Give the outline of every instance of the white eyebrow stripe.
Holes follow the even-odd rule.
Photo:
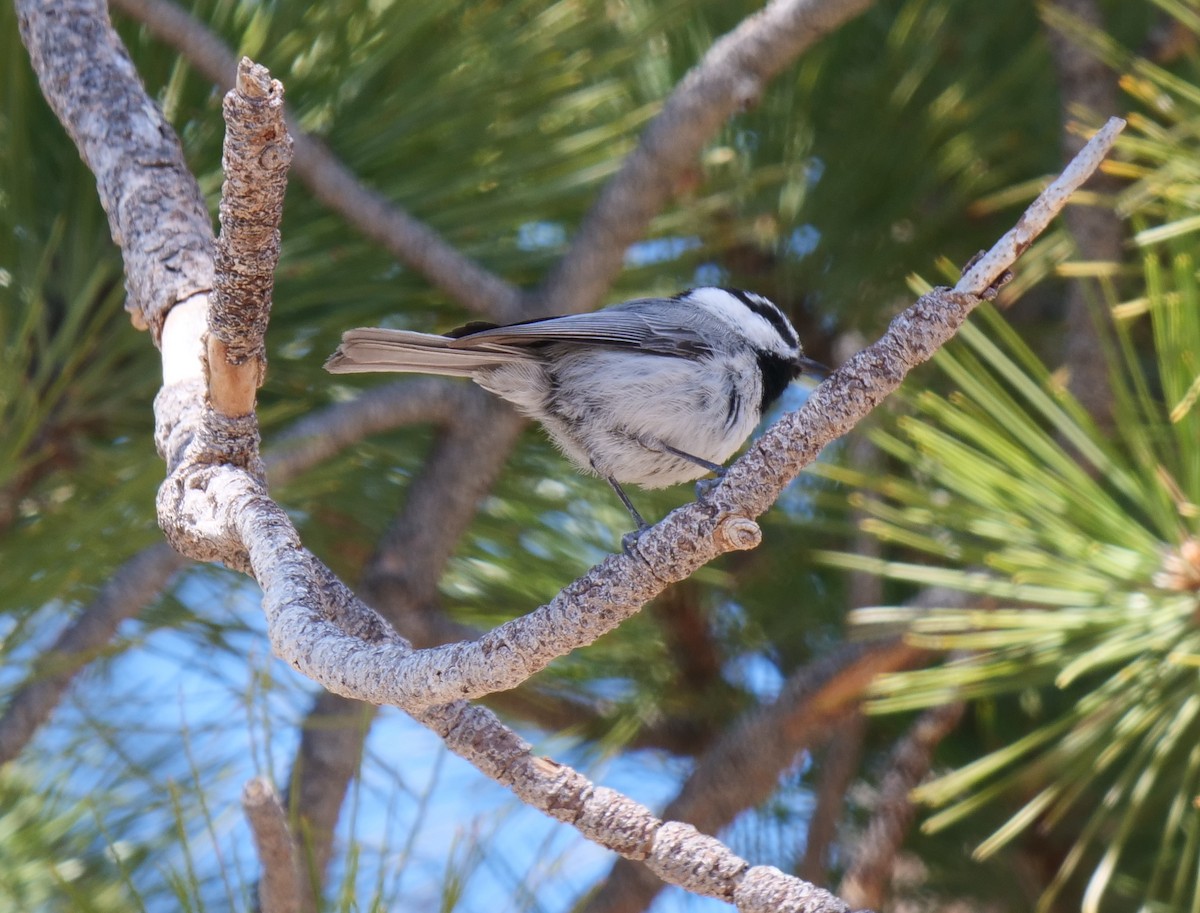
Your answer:
[[[782,348],[799,349],[799,341],[786,318],[774,303],[763,296],[756,293],[712,287],[700,287],[680,295],[678,299],[691,301],[746,334],[753,346],[774,352]],[[751,320],[747,320],[747,315],[753,315]]]

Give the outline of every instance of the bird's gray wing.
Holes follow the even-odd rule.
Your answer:
[[[550,343],[622,348],[633,348],[650,353],[675,357],[698,358],[711,352],[711,347],[694,326],[680,320],[672,301],[656,299],[654,312],[642,307],[631,307],[645,302],[632,302],[591,313],[554,317],[469,332],[451,340],[447,347],[454,349],[484,348],[497,345],[520,348]]]

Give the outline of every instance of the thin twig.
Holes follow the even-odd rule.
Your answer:
[[[447,423],[417,476],[409,482],[405,506],[381,540],[365,571],[358,592],[361,599],[381,613],[408,640],[426,646],[476,637],[478,632],[454,623],[441,611],[431,611],[444,566],[475,515],[478,501],[490,490],[502,465],[496,456],[508,452],[522,424],[513,413],[473,386],[457,383],[458,396],[453,421]],[[327,693],[317,697],[304,722],[288,791],[299,798],[295,805],[304,820],[309,857],[317,883],[322,882],[332,854],[334,834],[345,792],[362,756],[363,744],[374,716],[364,704]],[[480,428],[490,422],[493,434],[480,434]]]
[[[175,577],[190,561],[163,542],[141,551],[115,571],[86,609],[62,631],[52,647],[39,658],[25,683],[9,701],[0,720],[0,765],[4,765],[18,756],[58,704],[75,674],[110,643],[121,623],[160,595]]]
[[[550,816],[576,827],[583,835],[625,857],[643,863],[656,877],[694,893],[734,903],[741,913],[846,913],[850,908],[828,892],[767,866],[752,867],[714,839],[685,823],[659,820],[644,806],[612,790],[596,786],[570,767],[533,755],[530,746],[503,725],[487,710],[462,701],[418,713],[416,718],[439,734],[450,749],[471,761],[486,774],[509,788],[521,799]]]

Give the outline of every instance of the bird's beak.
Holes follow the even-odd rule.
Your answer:
[[[822,380],[826,379],[833,371],[823,364],[805,356],[801,355],[796,360],[796,376],[806,375],[813,375]]]

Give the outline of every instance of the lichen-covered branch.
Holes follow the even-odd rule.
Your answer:
[[[46,98],[96,178],[99,197],[124,258],[127,307],[136,326],[150,329],[157,345],[166,316],[174,305],[211,288],[213,273],[211,254],[212,226],[199,187],[186,165],[177,137],[143,87],[128,54],[109,22],[104,0],[16,0],[19,29]]]
[[[215,248],[215,280],[209,304],[207,345],[208,399],[212,408],[224,418],[235,419],[253,414],[256,391],[266,377],[265,333],[269,320],[275,267],[280,255],[280,224],[288,170],[292,157],[292,142],[283,121],[283,86],[262,67],[243,57],[238,65],[235,88],[226,94],[223,104],[227,127],[222,160],[226,176],[220,203],[220,231]]]

